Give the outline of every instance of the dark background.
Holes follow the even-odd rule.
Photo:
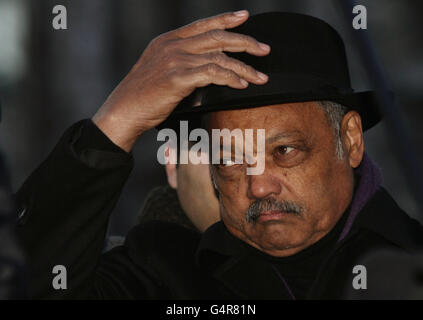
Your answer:
[[[269,11],[290,11],[308,14],[322,18],[334,26],[341,34],[346,42],[354,88],[358,90],[370,89],[368,74],[362,65],[351,37],[351,21],[346,21],[339,8],[339,0],[218,0],[208,1],[190,0],[174,1],[152,0],[54,0],[0,0],[0,94],[3,112],[0,128],[0,145],[7,156],[14,190],[18,188],[24,180],[46,156],[53,147],[64,130],[73,123],[81,119],[91,117],[136,61],[150,40],[162,33],[201,18],[232,10],[248,9],[251,14]],[[416,0],[363,0],[356,3],[367,6],[368,20],[368,31],[398,99],[407,129],[418,152],[419,159],[422,159],[423,131],[421,130],[423,93],[422,75],[423,71],[423,24],[422,20],[423,2]],[[152,187],[166,183],[164,168],[156,161],[156,152],[159,145],[154,130],[142,136],[133,151],[136,161],[135,167],[112,218],[109,234],[124,235],[133,224],[146,195]],[[366,134],[366,147],[369,154],[376,160],[383,170],[385,186],[409,214],[420,219],[417,206],[396,156],[398,149],[386,133],[391,129],[382,123]],[[52,25],[52,9],[57,4],[66,5],[68,16],[68,30],[53,30]]]

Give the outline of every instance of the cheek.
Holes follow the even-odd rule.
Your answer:
[[[322,159],[318,161],[312,160],[306,164],[293,168],[285,170],[282,177],[287,192],[291,194],[294,200],[301,202],[305,208],[304,215],[310,224],[314,226],[318,229],[325,229],[337,215],[337,194],[342,186],[342,176],[333,164]]]
[[[220,170],[214,167],[213,166],[212,172],[216,186],[217,186],[221,198],[236,198],[240,191],[242,187],[243,181],[243,175],[238,172],[231,172],[225,171],[221,169]],[[239,171],[241,170],[236,170]]]
[[[247,187],[246,182],[242,175],[222,175],[215,171],[214,173],[214,177],[219,193],[219,202],[221,215],[223,220],[232,220],[234,221],[243,218],[245,210],[248,208],[249,202],[246,193]]]

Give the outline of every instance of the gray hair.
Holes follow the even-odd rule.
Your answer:
[[[330,125],[332,126],[334,133],[335,140],[336,146],[336,154],[339,159],[343,159],[344,155],[344,150],[342,142],[340,130],[341,128],[341,123],[343,118],[347,112],[348,108],[338,103],[331,101],[318,101],[318,104],[325,112]]]

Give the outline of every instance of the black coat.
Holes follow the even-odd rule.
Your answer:
[[[252,257],[239,248],[238,240],[229,233],[222,222],[213,225],[203,235],[175,224],[160,222],[150,222],[136,226],[130,231],[123,246],[119,246],[104,254],[102,252],[109,216],[130,173],[133,163],[132,156],[124,152],[110,142],[88,119],[74,125],[67,131],[47,159],[27,180],[17,194],[19,213],[24,213],[19,224],[19,234],[27,253],[30,267],[28,295],[33,298],[77,298],[164,299],[168,298],[185,299],[265,298],[272,299],[290,299],[278,277],[264,261]],[[423,230],[419,223],[407,216],[382,187],[367,203],[357,216],[351,230],[319,266],[319,274],[309,292],[309,298],[342,298],[346,291],[350,290],[353,276],[352,269],[368,253],[377,248],[394,248],[407,252],[414,252],[423,245]],[[54,290],[52,286],[52,270],[55,265],[64,265],[67,270],[67,290]],[[375,285],[369,276],[369,286]]]

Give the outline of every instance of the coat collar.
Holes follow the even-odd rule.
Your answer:
[[[372,198],[363,208],[359,213],[356,218],[350,232],[342,242],[346,242],[353,234],[361,230],[367,230],[373,232],[400,249],[411,252],[423,249],[423,228],[419,222],[409,216],[399,207],[395,201],[384,188],[379,188]]]
[[[382,176],[380,168],[376,164],[365,152],[362,161],[359,167],[355,169],[356,185],[353,198],[349,207],[347,220],[338,240],[339,243],[348,236],[357,217],[360,212],[369,201],[376,193],[382,184]]]

